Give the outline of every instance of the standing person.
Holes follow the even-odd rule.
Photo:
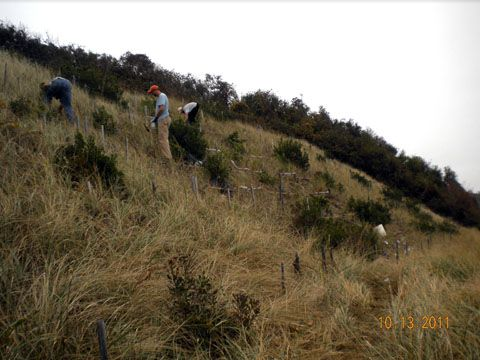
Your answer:
[[[157,130],[158,139],[161,155],[168,160],[172,159],[172,156],[168,139],[169,135],[169,127],[171,123],[171,119],[169,115],[169,102],[167,96],[158,89],[160,88],[156,85],[152,85],[147,93],[156,96],[155,117],[150,121],[155,124],[156,132]]]
[[[196,102],[190,102],[182,107],[182,106],[177,109],[180,113],[184,115],[189,124],[191,125],[195,123],[195,118],[198,112],[200,106],[201,105]]]
[[[75,116],[72,105],[72,85],[70,81],[61,77],[57,77],[53,79],[48,83],[44,82],[40,83],[40,87],[43,93],[44,100],[49,106],[53,98],[59,99],[60,103],[59,112],[65,110],[66,115],[70,123],[74,124]]]

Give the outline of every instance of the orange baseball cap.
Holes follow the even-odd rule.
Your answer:
[[[155,90],[159,90],[159,87],[156,85],[152,85],[147,92],[148,94],[152,94]]]

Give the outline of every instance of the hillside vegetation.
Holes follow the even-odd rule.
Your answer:
[[[328,157],[317,147],[236,121],[220,121],[206,114],[200,126],[210,149],[204,167],[190,165],[179,160],[167,166],[158,160],[151,135],[143,129],[144,107],[150,100],[137,93],[123,93],[129,107],[90,96],[82,89],[74,87],[74,108],[81,121],[79,130],[92,138],[86,141],[64,118],[40,106],[38,84],[54,76],[49,70],[5,52],[0,52],[0,64],[7,64],[7,77],[0,99],[0,212],[0,357],[7,359],[89,359],[99,357],[95,328],[96,320],[105,319],[109,356],[114,359],[325,359],[474,359],[480,357],[480,246],[479,230],[456,226],[361,172]],[[102,107],[116,130],[106,133],[104,144],[99,129],[93,126],[93,115]],[[388,246],[369,231],[379,218],[386,224]],[[297,178],[284,176],[284,208],[279,201],[279,172],[295,173]],[[198,195],[192,191],[191,175],[198,176]],[[401,240],[399,258],[396,262],[394,240]],[[79,170],[69,172],[72,152]],[[213,182],[221,172],[228,186]],[[179,99],[171,98],[171,110],[180,105]],[[322,248],[326,253],[326,270],[322,264]],[[254,197],[243,186],[256,188]],[[230,204],[225,189],[233,189]],[[397,325],[389,329],[387,316]],[[408,256],[402,249],[407,240]],[[410,315],[415,323],[409,330]]]
[[[155,63],[146,55],[127,52],[117,59],[109,55],[93,53],[74,45],[62,46],[29,34],[25,29],[0,22],[0,49],[17,52],[40,65],[46,66],[58,74],[73,80],[90,94],[104,97],[126,108],[129,104],[123,94],[124,90],[143,91],[151,85],[152,79],[161,84],[165,92],[180,99],[194,99],[202,104],[202,109],[217,119],[234,119],[306,140],[323,149],[327,156],[341,161],[361,170],[406,196],[412,197],[423,203],[433,211],[450,218],[464,225],[480,228],[480,209],[473,195],[463,188],[455,172],[449,167],[442,169],[418,156],[409,156],[370,130],[364,130],[351,119],[347,122],[331,118],[324,106],[313,112],[300,98],[294,98],[289,101],[283,100],[271,91],[256,90],[239,97],[232,85],[218,76],[207,74],[204,79],[195,78],[191,74],[185,75],[163,68]]]

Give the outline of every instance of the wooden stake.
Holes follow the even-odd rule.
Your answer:
[[[231,191],[229,187],[227,189],[227,196],[229,208],[231,208]]]
[[[93,189],[92,185],[90,181],[87,181],[87,185],[89,193],[90,194],[92,194],[93,190]]]
[[[105,132],[104,125],[101,125],[101,134],[103,146],[105,147]]]
[[[198,196],[198,184],[197,177],[194,175],[192,175],[191,178],[191,182],[192,190],[194,193],[197,198]]]
[[[396,260],[398,264],[399,258],[399,240],[396,240],[395,242],[395,246]]]
[[[281,266],[281,285],[282,293],[285,294],[286,292],[285,279],[284,264],[282,261]]]
[[[299,275],[301,274],[300,258],[299,257],[298,252],[295,253],[295,258],[293,262],[293,264],[294,272]]]
[[[326,253],[325,248],[325,242],[326,241],[322,240],[321,245],[321,249],[322,263],[322,267],[324,272],[327,273]]]
[[[330,241],[330,237],[329,239],[329,250],[330,262],[331,260],[332,267],[336,267],[335,260],[334,262],[333,250],[333,246]]]
[[[106,337],[106,328],[105,324],[103,320],[97,320],[97,332],[99,347],[100,356],[100,360],[108,360],[107,346]]]
[[[4,67],[4,72],[3,87],[3,91],[5,94],[6,90],[7,76],[7,63],[6,61]]]
[[[279,198],[282,210],[284,210],[284,194],[283,177],[281,172],[279,175],[280,179],[279,188]]]
[[[152,180],[151,183],[152,188],[152,192],[155,196],[157,190],[157,186],[154,180]]]

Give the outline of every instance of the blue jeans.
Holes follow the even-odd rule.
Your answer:
[[[54,97],[59,100],[63,108],[70,123],[74,123],[75,119],[74,111],[72,105],[72,87],[71,83],[67,79],[61,78],[55,78],[51,83],[47,91],[46,95],[46,99],[49,104]]]

